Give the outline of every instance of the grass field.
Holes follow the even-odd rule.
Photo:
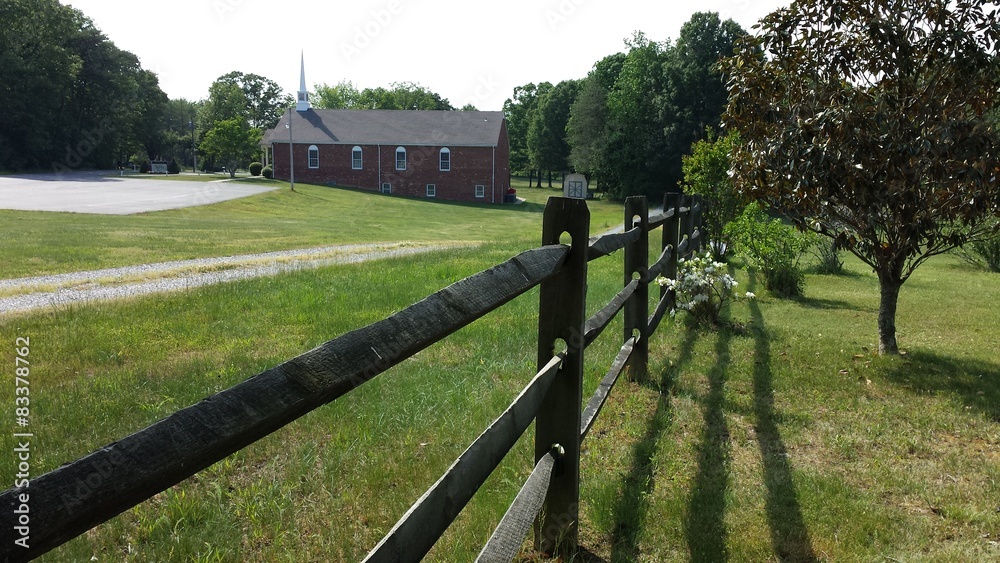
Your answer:
[[[274,182],[281,190],[207,206],[123,216],[0,210],[0,275],[0,279],[60,273],[163,261],[355,243],[411,241],[493,242],[518,246],[537,243],[540,236],[540,219],[545,199],[558,190],[520,188],[520,195],[528,200],[520,205],[498,205],[431,202],[358,191],[297,184],[296,193],[286,189],[287,183]],[[593,225],[597,229],[622,222],[620,206],[595,201]],[[265,183],[269,181],[247,179],[240,182]]]
[[[873,357],[878,280],[855,260],[843,276],[809,275],[804,299],[778,300],[762,292],[737,262],[732,267],[741,284],[761,297],[726,311],[733,324],[718,331],[693,330],[669,319],[650,343],[652,382],[643,386],[621,381],[584,445],[581,520],[584,561],[983,561],[1000,559],[1000,366],[994,353],[1000,324],[1000,276],[972,271],[948,256],[929,261],[902,289],[898,322],[903,357]],[[534,375],[536,290],[356,390],[47,555],[41,560],[358,561]],[[353,328],[381,319],[431,292],[538,243],[541,219],[537,209],[497,210],[372,197],[413,222],[420,236],[452,241],[464,220],[481,247],[353,266],[337,266],[116,303],[96,303],[0,320],[0,342],[8,343],[7,364],[17,337],[31,337],[33,430],[38,438],[32,470],[47,471]],[[299,197],[282,192],[193,210],[120,218],[81,218],[92,234],[141,226],[148,246],[105,256],[105,236],[73,241],[73,222],[52,214],[31,214],[44,232],[78,251],[78,261],[51,259],[48,267],[118,265],[183,250],[199,238],[186,231],[189,222],[218,237],[232,224],[265,229],[258,239],[238,232],[231,237],[233,247],[268,250],[356,241],[359,234],[342,225],[317,235],[310,233],[334,215],[373,229],[368,195],[303,186]],[[530,431],[429,555],[432,561],[471,561],[531,469]],[[621,282],[621,254],[592,263],[587,306],[592,312],[615,293]],[[613,357],[621,326],[614,326],[587,352],[585,394],[592,391]],[[613,204],[594,202],[594,232],[620,220]],[[9,385],[0,395],[2,417],[12,420],[13,393]],[[518,190],[537,206],[551,192]],[[424,223],[440,212],[445,235]],[[0,464],[0,478],[12,483],[11,461]],[[199,241],[198,252],[213,253],[210,241]],[[0,442],[7,452],[13,447],[8,433]],[[294,197],[320,200],[310,207]]]

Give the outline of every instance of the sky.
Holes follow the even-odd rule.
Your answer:
[[[683,24],[697,11],[718,12],[723,19],[731,18],[748,30],[761,18],[790,0],[508,0],[488,3],[469,0],[355,0],[351,1],[273,0],[137,0],[126,2],[105,0],[59,0],[82,11],[117,46],[138,56],[144,69],[157,73],[162,90],[172,99],[203,100],[213,80],[232,71],[262,75],[278,83],[292,96],[299,88],[300,55],[305,57],[307,87],[350,81],[359,89],[414,81],[447,99],[457,108],[470,103],[481,110],[499,111],[518,85],[584,78],[597,60],[626,49],[623,41],[639,30],[654,41],[676,39]]]

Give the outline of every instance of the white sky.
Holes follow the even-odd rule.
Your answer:
[[[791,0],[708,0],[678,2],[673,0],[512,0],[481,5],[469,0],[367,0],[339,1],[305,0],[276,2],[272,0],[137,0],[60,0],[79,9],[120,48],[138,55],[144,68],[158,73],[161,88],[172,98],[204,99],[213,80],[233,70],[262,75],[275,81],[291,95],[298,89],[300,52],[305,51],[307,86],[349,80],[360,89],[405,81],[416,82],[448,99],[456,108],[471,103],[481,110],[499,110],[517,85],[584,77],[599,59],[625,49],[623,41],[638,29],[654,40],[677,39],[681,25],[696,11],[714,11],[741,24],[748,31],[760,18]]]

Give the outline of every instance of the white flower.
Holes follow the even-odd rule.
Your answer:
[[[754,293],[748,291],[748,292],[745,293],[745,297],[750,300],[755,299],[756,297]]]

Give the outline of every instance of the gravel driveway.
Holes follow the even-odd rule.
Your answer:
[[[425,253],[455,247],[442,245],[421,246],[411,243],[336,246],[225,257],[166,262],[38,277],[0,280],[0,314],[18,313],[59,307],[66,304],[109,300],[155,293],[184,290],[206,285],[253,278],[333,264],[346,264]]]

